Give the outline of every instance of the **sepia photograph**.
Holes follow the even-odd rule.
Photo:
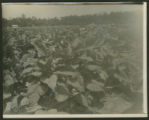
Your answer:
[[[116,2],[112,3],[108,3],[98,2],[94,3],[90,2],[78,3],[80,2],[73,3],[59,2],[55,3],[2,3],[2,31],[3,53],[3,118],[82,118],[87,117],[91,118],[110,117],[147,117],[147,61],[146,18],[146,3],[120,3]]]

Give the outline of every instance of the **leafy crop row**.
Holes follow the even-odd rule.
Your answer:
[[[132,28],[126,25],[106,24],[101,25],[89,24],[83,27],[81,26],[67,26],[31,27],[22,27],[15,29],[9,27],[4,29],[3,43],[4,49],[4,58],[3,56],[4,69],[3,73],[4,81],[3,87],[4,91],[3,99],[4,103],[3,110],[4,108],[4,114],[85,114],[92,113],[96,114],[119,113],[134,113],[142,112],[142,68],[141,45],[140,38],[136,35],[133,34]]]

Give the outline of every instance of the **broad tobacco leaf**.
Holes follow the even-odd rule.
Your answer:
[[[51,109],[47,111],[49,112],[47,113],[52,114],[56,114],[58,112],[57,109]]]
[[[104,114],[121,114],[126,110],[132,106],[132,104],[125,100],[122,96],[118,95],[110,95],[106,97],[105,100],[103,108],[102,107],[99,111],[99,113]]]
[[[28,53],[24,54],[22,57],[20,61],[21,64],[23,65],[23,67],[25,67],[31,64],[29,62],[30,60],[28,61],[28,58],[35,59],[35,60],[33,60],[32,62],[36,62],[36,59],[35,58],[33,58],[33,55]],[[28,61],[28,62],[27,61]]]
[[[36,104],[37,105],[27,107],[26,109],[27,113],[35,113],[37,111],[42,109],[42,107],[41,106]]]
[[[105,71],[101,71],[99,74],[101,78],[101,79],[106,80],[107,80],[108,76],[108,75]]]
[[[28,58],[23,62],[23,66],[24,68],[30,65],[36,65],[38,60],[39,59],[32,58]]]
[[[8,74],[9,75],[5,75],[4,78],[6,87],[7,86],[9,86],[15,83],[15,82],[12,76]]]
[[[6,107],[4,111],[5,114],[9,113],[11,110],[11,102],[7,102]]]
[[[39,71],[35,71],[37,72],[32,72],[31,75],[38,77],[39,77],[43,74]]]
[[[37,93],[41,96],[45,94],[46,90],[45,90],[40,86],[42,85],[39,85],[36,90]]]
[[[40,57],[45,56],[45,49],[42,44],[37,43],[40,41],[36,40],[32,40],[31,44],[34,46],[38,53],[38,57]]]
[[[50,76],[51,77],[46,79],[42,82],[48,85],[52,90],[56,90],[55,89],[57,83],[57,79],[58,79],[57,75],[53,74],[54,75]]]
[[[72,80],[67,80],[67,84],[71,86],[80,92],[84,92],[85,91],[84,84],[84,80],[82,76],[78,73],[77,73],[73,76]]]
[[[5,107],[4,113],[11,113],[13,111],[14,112],[18,112],[19,109],[18,100],[19,95],[18,95],[14,97],[10,103],[9,101],[6,105],[6,109]]]
[[[81,95],[82,103],[84,106],[89,107],[87,97],[86,97],[83,95]]]
[[[57,96],[56,94],[55,100],[56,98],[57,102],[62,102],[68,99],[70,97],[66,94],[58,94]]]
[[[76,76],[78,74],[76,72],[66,71],[55,71],[57,72],[53,72],[56,74],[68,76]]]
[[[124,71],[121,71],[118,75],[116,72],[113,76],[119,80],[121,82],[123,82],[123,84],[127,84],[125,83],[129,84],[128,83],[130,84],[131,79],[129,77]]]
[[[64,83],[58,83],[57,87],[56,88],[56,94],[55,98],[57,102],[62,102],[68,99],[69,97],[69,91],[67,87]]]
[[[73,81],[73,82],[69,80],[68,82],[67,80],[67,84],[71,85],[73,87],[79,91],[82,92],[84,91],[84,86],[82,86],[82,84],[78,81]]]
[[[37,89],[40,85],[40,83],[30,83],[26,82],[28,83],[27,86],[27,91],[26,96],[27,96],[37,91]]]
[[[40,98],[40,95],[36,92],[32,93],[32,94],[28,96],[30,106],[31,104],[32,106],[37,104]]]
[[[97,71],[102,69],[97,65],[87,65],[87,68],[91,71]]]
[[[35,83],[28,85],[28,90],[26,94],[26,98],[24,98],[24,101],[20,101],[23,103],[21,104],[26,104],[30,106],[26,108],[27,113],[33,113],[42,108],[39,104],[38,106],[38,102],[40,98],[40,96],[44,94],[45,92],[41,87],[39,82],[38,82],[36,83]]]
[[[29,99],[26,97],[25,97],[21,100],[20,105],[21,106],[25,106],[29,104]]]
[[[40,109],[36,111],[35,114],[48,114],[48,111]]]
[[[104,87],[103,89],[104,85],[104,84],[95,80],[91,80],[93,81],[87,85],[87,89],[93,92],[95,92],[104,91]]]
[[[43,65],[46,65],[47,61],[45,61],[41,59],[42,60],[40,60],[37,62]]]
[[[56,88],[56,92],[59,94],[69,94],[69,90],[66,85],[65,83],[58,83],[57,87]]]
[[[15,83],[16,81],[16,79],[14,71],[5,70],[4,73],[4,84],[5,86],[9,86]]]
[[[94,61],[92,57],[90,57],[85,54],[81,56],[80,55],[79,59],[88,61],[89,62],[93,62]]]
[[[68,76],[71,76],[73,80],[67,80],[67,84],[68,84],[76,89],[81,92],[85,91],[84,90],[84,82],[83,77],[79,74],[81,73],[76,72],[62,71],[58,71],[54,73],[57,74]]]
[[[19,95],[18,95],[14,97],[11,103],[11,108],[17,110],[18,110],[19,105],[18,104],[18,99]]]
[[[45,91],[41,88],[40,83],[36,83],[32,84],[28,86],[28,90],[25,96],[26,96],[26,99],[24,97],[25,101],[24,99],[24,103],[21,104],[28,104],[31,110],[26,109],[28,110],[26,111],[29,111],[33,112],[34,110],[37,111],[35,110],[40,108],[38,104],[38,102],[41,96],[45,94]],[[22,100],[21,102],[23,102]]]
[[[34,67],[29,67],[24,69],[21,74],[21,76],[25,76],[27,74],[32,74],[33,71],[39,71],[40,69],[40,68],[36,66],[37,67],[32,66]]]

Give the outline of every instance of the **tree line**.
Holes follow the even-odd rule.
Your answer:
[[[59,18],[42,18],[30,17],[26,17],[24,14],[20,17],[9,19],[3,18],[3,25],[5,26],[17,25],[21,27],[30,26],[45,26],[50,25],[48,26],[59,25],[86,25],[91,23],[98,24],[129,24],[136,22],[139,17],[142,18],[139,14],[141,13],[137,12],[139,13],[129,12],[113,12],[109,13],[97,14],[89,15],[85,15],[79,16],[75,15],[67,16]]]

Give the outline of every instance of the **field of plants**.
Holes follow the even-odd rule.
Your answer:
[[[131,26],[124,24],[97,24],[92,23],[84,26],[78,25],[69,25],[30,27],[20,27],[16,28],[8,27],[4,27],[3,40],[3,65],[4,63],[3,70],[3,113],[6,114],[112,114],[143,113],[142,103],[142,83],[143,79],[142,72],[142,36],[134,30],[137,30],[136,26]]]

